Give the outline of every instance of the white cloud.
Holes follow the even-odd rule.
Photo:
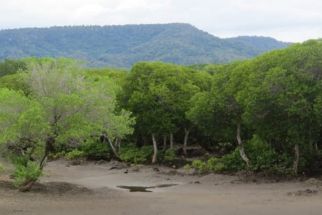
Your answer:
[[[0,0],[0,28],[39,27],[57,25],[91,25],[95,24],[102,25],[143,23],[160,23],[181,22],[190,23],[217,36],[227,37],[241,35],[257,35],[272,36],[285,41],[300,41],[312,38],[322,37],[322,0],[269,0],[65,0],[61,1],[53,0]]]

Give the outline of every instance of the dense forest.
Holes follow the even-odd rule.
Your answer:
[[[60,27],[42,28],[32,28],[8,30],[0,30],[0,59],[30,57],[68,57],[86,61],[89,66],[103,66],[129,68],[138,61],[159,61],[184,65],[218,63],[224,63],[253,57],[268,51],[285,47],[290,44],[277,41],[275,39],[263,37],[241,37],[226,39],[220,39],[196,28],[188,24],[154,24],[150,25],[99,26]]]
[[[1,152],[15,165],[16,169],[13,175],[17,186],[22,190],[28,190],[42,173],[47,160],[62,157],[72,160],[77,159],[115,159],[130,163],[178,165],[183,161],[186,169],[195,169],[201,172],[234,172],[242,170],[271,174],[286,175],[314,174],[319,172],[322,159],[321,149],[322,139],[322,41],[312,40],[303,43],[293,45],[285,49],[273,51],[250,60],[221,65],[184,66],[157,62],[141,62],[134,65],[130,71],[113,69],[90,69],[79,66],[77,62],[69,59],[35,58],[16,60],[5,60],[0,65],[0,140]],[[190,159],[198,153],[198,159]]]

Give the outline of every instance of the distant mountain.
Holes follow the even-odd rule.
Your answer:
[[[194,64],[219,63],[224,63],[236,60],[250,58],[265,52],[286,47],[289,45],[271,38],[261,37],[241,37],[225,39],[221,39],[198,29],[191,25],[187,24],[152,24],[150,25],[99,26],[56,27],[46,28],[30,28],[7,30],[0,30],[0,59],[11,58],[18,58],[34,56],[37,57],[70,57],[86,61],[91,66],[129,67],[133,64],[139,61],[161,61],[187,65]]]

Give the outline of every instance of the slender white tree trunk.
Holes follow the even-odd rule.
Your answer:
[[[246,164],[248,169],[250,166],[250,161],[246,154],[244,149],[244,145],[241,138],[241,126],[239,122],[237,125],[237,134],[236,136],[237,142],[239,146],[239,152],[241,157]]]
[[[118,151],[119,153],[121,149],[121,139],[117,139],[117,143]]]
[[[190,130],[185,128],[184,131],[185,129],[184,141],[183,148],[183,152],[186,157],[187,155],[187,149],[188,141]]]
[[[163,150],[166,150],[167,144],[167,137],[165,134],[163,137]]]
[[[173,149],[174,144],[173,139],[173,133],[170,133],[170,149]]]
[[[117,151],[111,139],[110,141],[110,138],[106,137],[111,148],[115,156],[119,159],[119,156]]]
[[[158,151],[157,142],[155,138],[155,136],[153,133],[152,135],[153,149],[154,153],[153,154],[152,160],[152,164],[155,164],[157,161],[157,157]]]
[[[298,174],[298,170],[300,157],[299,145],[297,144],[295,144],[294,149],[294,154],[295,158],[294,156],[293,168],[293,172],[296,176]]]

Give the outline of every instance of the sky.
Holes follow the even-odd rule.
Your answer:
[[[174,23],[189,23],[216,36],[223,37],[231,37],[245,35],[270,36],[282,41],[295,42],[300,42],[309,39],[322,38],[322,0],[60,0],[0,0],[0,29],[8,29],[26,27],[41,27],[75,25],[112,25],[135,24]]]

